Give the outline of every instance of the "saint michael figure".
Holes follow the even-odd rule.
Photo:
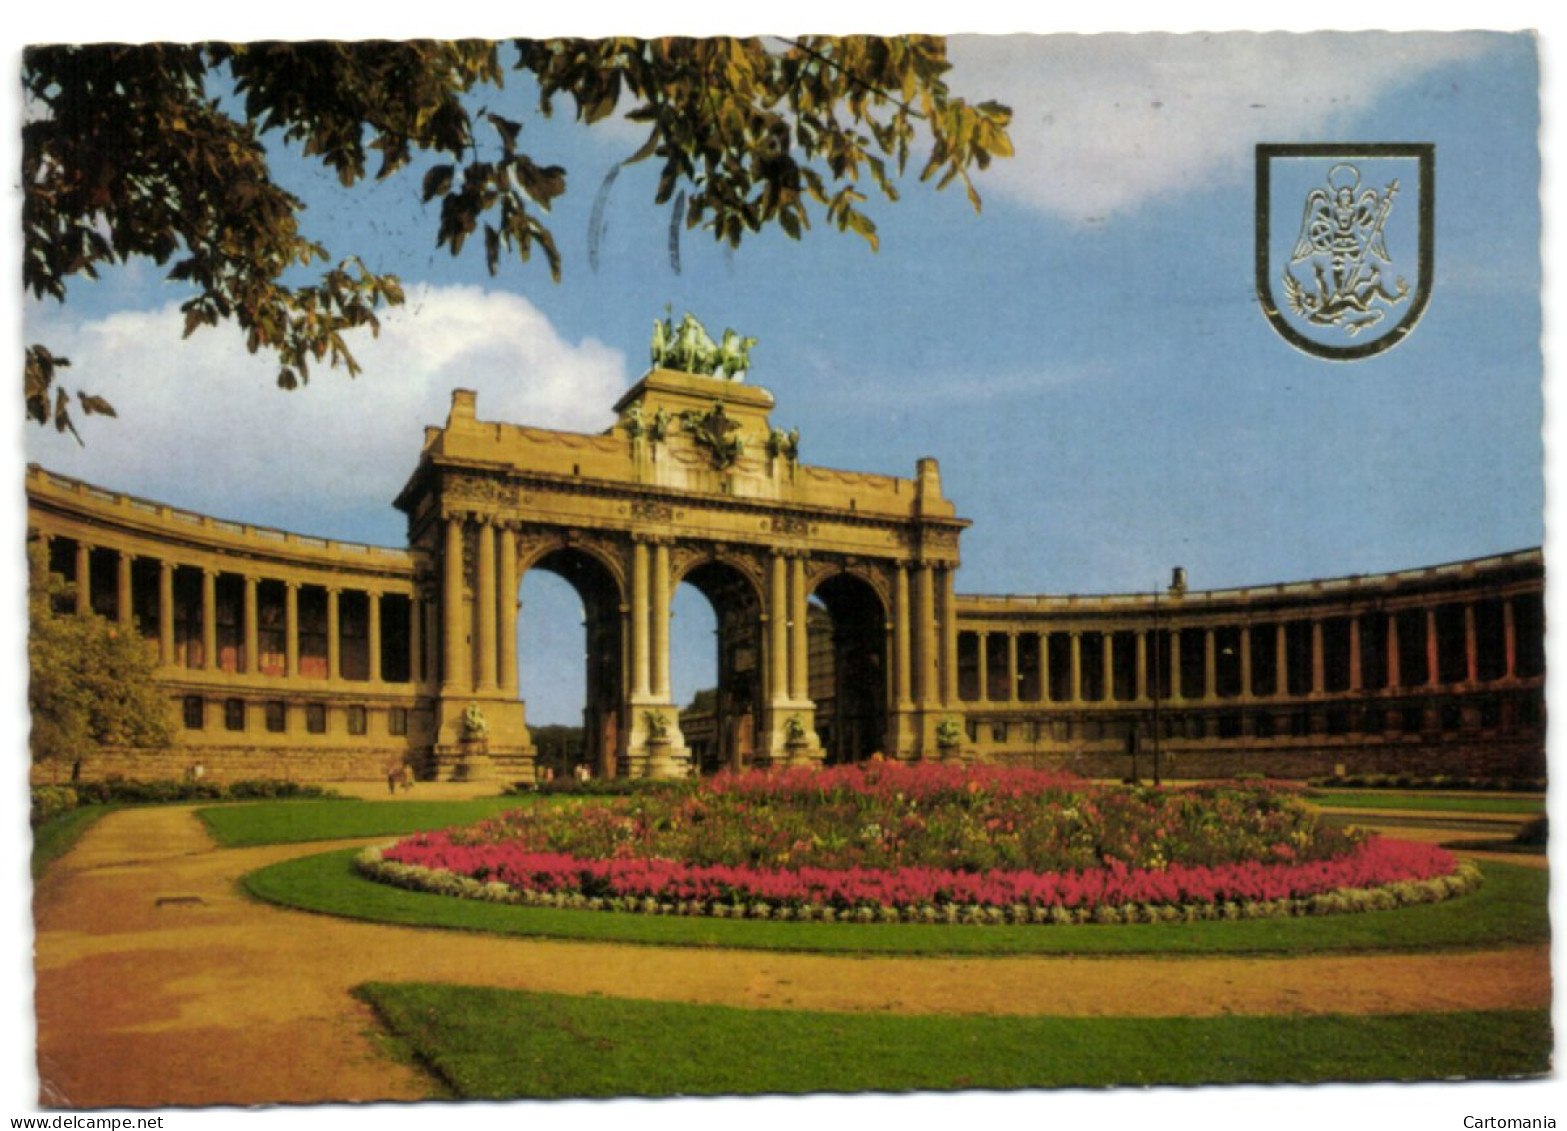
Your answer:
[[[1381,194],[1374,188],[1361,188],[1359,169],[1343,162],[1330,168],[1326,186],[1313,189],[1307,194],[1299,235],[1282,280],[1291,310],[1315,325],[1338,326],[1351,337],[1382,320],[1384,313],[1377,302],[1392,308],[1405,300],[1410,290],[1404,278],[1398,277],[1391,292],[1382,281],[1383,264],[1392,266],[1383,231],[1400,186],[1395,178]],[[1292,270],[1309,260],[1312,286],[1299,279]]]

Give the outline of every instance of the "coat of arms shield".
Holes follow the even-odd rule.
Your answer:
[[[1257,145],[1256,262],[1258,298],[1270,323],[1289,343],[1306,352],[1334,360],[1353,360],[1376,355],[1398,344],[1414,330],[1430,299],[1433,274],[1434,145],[1417,144],[1263,144]]]

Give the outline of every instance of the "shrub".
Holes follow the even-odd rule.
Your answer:
[[[33,787],[31,798],[30,820],[31,826],[36,827],[61,814],[75,808],[78,803],[77,791],[70,787],[56,786]]]
[[[56,606],[73,600],[75,587],[49,572],[45,540],[37,539],[28,544],[28,666],[29,744],[33,761],[62,767],[101,747],[164,748],[173,741],[171,702],[156,679],[156,663],[139,634],[93,613],[58,613]]]
[[[200,801],[334,797],[335,792],[326,788],[289,781],[256,780],[223,784],[206,780],[168,780],[136,781],[114,778],[101,781],[76,783],[73,787],[37,786],[32,788],[32,822],[35,826],[67,810],[82,806],[116,804],[158,804]]]

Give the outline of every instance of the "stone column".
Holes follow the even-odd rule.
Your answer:
[[[381,683],[383,678],[382,660],[381,593],[373,590],[367,593],[368,638],[368,680],[373,683]]]
[[[782,553],[774,553],[769,560],[768,637],[768,676],[771,698],[776,703],[787,700],[789,691],[788,679],[788,563]]]
[[[1287,623],[1279,622],[1276,627],[1276,682],[1275,693],[1277,697],[1283,698],[1289,696],[1289,674],[1287,632]]]
[[[423,619],[425,615],[424,601],[416,593],[411,595],[410,602],[408,652],[409,663],[408,668],[410,682],[418,683],[423,679],[425,666],[423,652]]]
[[[1007,667],[1008,671],[1007,702],[1016,704],[1019,700],[1020,674],[1018,664],[1018,640],[1016,631],[1008,631],[1007,636]]]
[[[808,654],[809,648],[808,625],[808,597],[806,591],[805,558],[797,556],[790,559],[790,697],[799,703],[809,699],[808,678]]]
[[[642,701],[648,698],[650,690],[649,622],[650,618],[649,567],[648,545],[638,538],[632,545],[632,606],[630,612],[632,667],[632,694],[634,700]]]
[[[211,672],[219,669],[216,640],[216,571],[208,568],[202,568],[202,618],[203,668]]]
[[[1464,605],[1464,620],[1466,659],[1466,681],[1471,685],[1478,683],[1478,649],[1475,605],[1471,602]]]
[[[955,567],[948,565],[941,569],[942,603],[942,699],[946,705],[957,705],[957,624],[954,582]]]
[[[1312,652],[1311,695],[1322,695],[1325,690],[1325,665],[1324,628],[1322,620],[1314,618],[1311,622],[1311,646]]]
[[[443,673],[443,691],[460,694],[469,691],[466,659],[469,653],[464,598],[463,558],[464,546],[464,520],[456,515],[447,517],[442,561]]]
[[[519,692],[519,681],[517,655],[518,641],[518,554],[516,529],[507,523],[501,529],[498,596],[500,620],[499,688],[509,696],[516,697]]]
[[[175,567],[172,562],[164,560],[159,562],[158,622],[159,640],[159,660],[162,665],[174,665],[175,656],[173,580]]]
[[[631,622],[632,618],[631,604],[622,602],[618,607],[619,617],[619,645],[621,661],[620,670],[620,697],[623,702],[629,702],[635,688],[635,669]]]
[[[1390,688],[1402,687],[1398,621],[1397,613],[1387,613],[1387,630],[1386,655],[1388,675],[1387,683]]]
[[[1502,601],[1505,659],[1504,678],[1512,680],[1517,678],[1517,635],[1514,604],[1512,597]]]
[[[1135,636],[1135,679],[1134,696],[1138,701],[1150,700],[1148,678],[1148,630],[1138,630]]]
[[[128,629],[133,625],[132,594],[132,569],[135,556],[121,550],[117,558],[116,595],[116,620],[123,627]]]
[[[1239,639],[1241,687],[1240,692],[1242,700],[1250,700],[1253,695],[1253,677],[1251,639],[1251,625],[1243,624],[1240,629]]]
[[[326,588],[327,608],[327,678],[334,682],[341,680],[341,646],[340,587],[330,586]]]
[[[1203,699],[1213,700],[1218,698],[1217,679],[1217,654],[1215,630],[1211,627],[1203,628],[1204,638],[1204,675],[1205,683]]]
[[[1039,665],[1040,676],[1041,702],[1048,703],[1052,701],[1051,688],[1051,673],[1049,651],[1049,643],[1050,633],[1046,631],[1038,633]]]
[[[1436,613],[1434,608],[1428,607],[1425,611],[1427,671],[1425,683],[1434,686],[1440,683],[1440,659]]]
[[[987,646],[988,642],[988,633],[980,629],[975,634],[977,645],[977,656],[978,688],[977,700],[983,702],[990,700]]]
[[[1070,671],[1069,700],[1074,704],[1082,703],[1081,631],[1073,630],[1069,633]]]
[[[1170,669],[1170,699],[1179,700],[1183,698],[1181,654],[1181,629],[1172,627],[1169,631],[1170,649],[1169,655]]]
[[[933,704],[939,701],[939,687],[937,679],[935,600],[935,582],[932,565],[921,562],[916,573],[917,626],[918,656],[916,687],[916,698],[923,704]]]
[[[1114,652],[1114,632],[1107,629],[1101,633],[1102,649],[1102,691],[1101,700],[1108,703],[1115,701]]]
[[[300,582],[289,580],[285,582],[285,675],[289,678],[297,678],[300,673],[300,650],[298,601]]]
[[[260,674],[259,637],[259,619],[258,580],[254,575],[246,574],[243,579],[244,587],[243,607],[244,637],[243,644],[245,660],[243,670],[250,674]]]
[[[661,540],[653,543],[651,570],[651,694],[662,704],[670,700],[670,664],[669,641],[670,615],[670,573],[668,544]]]
[[[906,565],[899,563],[896,568],[894,640],[895,654],[895,685],[894,704],[901,709],[906,708],[912,704],[910,619],[911,613],[908,572]]]
[[[1361,630],[1361,623],[1358,615],[1350,618],[1349,625],[1349,691],[1357,692],[1363,689],[1363,668]]]
[[[77,541],[75,557],[75,608],[77,613],[84,615],[91,611],[91,546],[85,542]]]
[[[497,656],[495,531],[489,521],[483,519],[476,525],[477,547],[477,577],[474,610],[478,663],[476,690],[480,692],[494,692],[497,688]]]

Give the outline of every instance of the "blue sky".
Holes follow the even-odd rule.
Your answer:
[[[1532,37],[1491,33],[1226,36],[968,37],[953,41],[955,91],[1012,104],[1017,157],[978,177],[984,211],[907,177],[899,203],[872,201],[881,250],[820,225],[799,243],[769,232],[730,252],[701,231],[684,233],[678,273],[668,255],[668,212],[652,206],[654,168],[630,166],[612,188],[597,271],[588,264],[589,209],[606,173],[641,141],[628,122],[590,130],[532,113],[531,91],[518,81],[483,102],[523,119],[530,153],[569,169],[568,193],[550,218],[565,257],[565,281],[552,285],[542,263],[509,263],[491,279],[474,248],[456,261],[434,246],[435,214],[417,202],[417,173],[345,194],[330,175],[280,151],[277,172],[310,203],[306,224],[335,256],[353,252],[405,279],[410,301],[357,349],[367,371],[357,380],[322,370],[301,393],[276,392],[271,363],[245,356],[238,334],[218,327],[179,344],[178,291],[144,263],[72,291],[67,305],[26,304],[26,335],[72,357],[74,378],[117,404],[119,421],[88,421],[85,445],[34,429],[27,457],[68,475],[219,515],[353,540],[399,545],[403,522],[390,503],[415,463],[422,426],[443,420],[450,387],[477,387],[481,417],[590,431],[608,426],[612,401],[644,371],[650,325],[665,306],[758,337],[751,380],[774,391],[776,424],[800,429],[808,462],[908,475],[924,454],[940,459],[946,491],[974,526],[966,536],[960,592],[1110,592],[1149,589],[1180,564],[1199,589],[1406,568],[1542,543],[1538,66]],[[1254,145],[1260,142],[1432,141],[1437,149],[1436,277],[1431,305],[1412,337],[1387,354],[1347,364],[1295,351],[1265,321],[1253,294]],[[538,578],[523,593],[543,647],[522,653],[536,719],[573,718],[580,693],[550,658],[578,632],[569,591]],[[687,694],[708,677],[709,611],[682,589],[675,634],[697,658],[677,665],[677,690]]]

